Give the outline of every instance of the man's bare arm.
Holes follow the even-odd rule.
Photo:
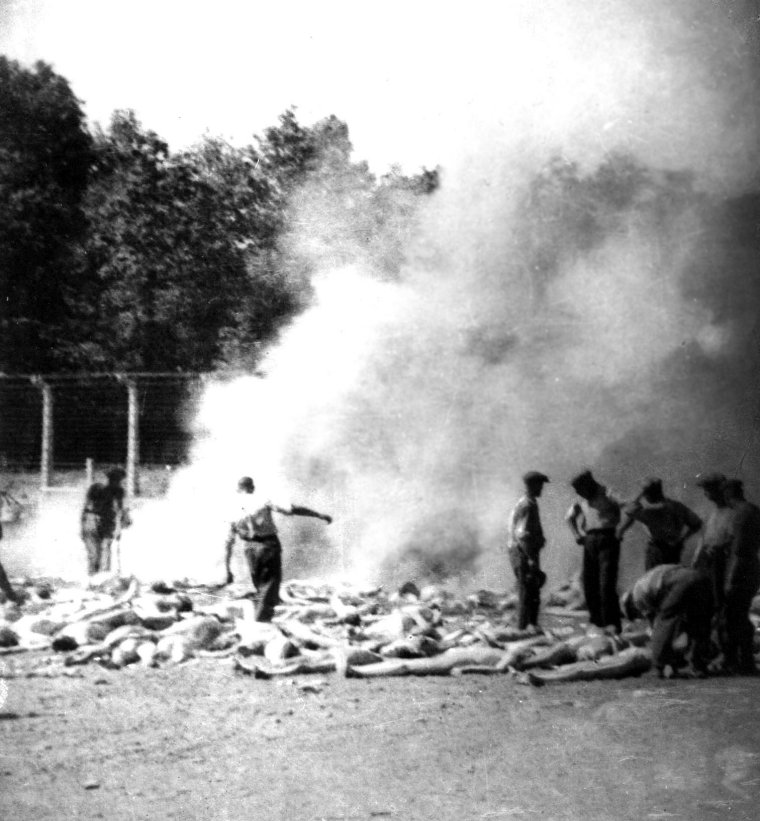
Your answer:
[[[228,535],[225,542],[225,568],[227,576],[227,584],[230,584],[234,580],[231,571],[231,560],[232,552],[235,540],[235,526],[233,523],[230,527]]]
[[[328,515],[320,513],[304,506],[292,505],[289,509],[286,509],[273,506],[274,510],[284,515],[291,516],[297,516],[315,518],[322,520],[329,524],[332,522],[332,518]]]
[[[582,517],[583,513],[579,505],[575,502],[566,515],[566,521],[577,543],[582,543],[585,534],[581,529],[579,525],[579,518]]]

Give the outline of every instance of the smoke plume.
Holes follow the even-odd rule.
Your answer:
[[[127,541],[134,570],[221,577],[222,543],[236,479],[249,473],[269,496],[329,512],[336,519],[330,528],[312,520],[283,520],[287,575],[317,571],[393,581],[451,577],[502,588],[512,583],[502,551],[507,519],[525,469],[541,469],[553,478],[542,499],[550,583],[559,581],[581,561],[561,519],[572,498],[567,483],[573,473],[587,466],[621,495],[634,494],[643,475],[660,474],[669,492],[694,503],[693,476],[706,468],[742,474],[751,486],[760,473],[757,439],[758,240],[756,59],[757,24],[750,24],[752,3],[658,2],[510,4],[510,14],[493,26],[493,9],[476,3],[461,29],[461,42],[433,42],[429,48],[430,100],[420,87],[420,122],[428,105],[435,115],[441,142],[430,141],[430,163],[443,162],[442,186],[419,214],[400,277],[379,277],[377,260],[345,249],[357,226],[336,230],[341,212],[304,194],[294,205],[292,245],[299,254],[310,248],[318,265],[314,304],[285,332],[262,366],[262,375],[209,385],[197,420],[192,465],[177,478],[165,504],[144,509]],[[623,566],[629,574],[642,564],[634,539],[627,539]]]

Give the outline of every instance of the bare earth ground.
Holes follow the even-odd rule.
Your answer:
[[[0,818],[7,819],[341,819],[720,819],[760,818],[760,680],[660,681],[652,675],[626,681],[555,685],[536,689],[499,677],[362,680],[309,676],[280,683],[236,676],[228,660],[199,659],[174,668],[109,671],[94,665],[77,670],[78,678],[7,678],[8,695],[0,715]],[[28,662],[5,656],[6,673],[19,672]],[[322,683],[321,693],[302,693],[297,684]]]
[[[280,683],[235,676],[228,661],[200,659],[175,667],[113,671],[94,665],[73,669],[76,677],[16,678],[47,655],[31,653],[0,657],[0,819],[204,819],[300,821],[384,819],[590,819],[760,819],[760,679],[716,679],[705,681],[660,681],[651,674],[627,681],[556,685],[534,690],[504,677],[363,680],[306,676]],[[321,682],[320,693],[302,692],[298,685]],[[59,658],[50,671],[61,673]]]

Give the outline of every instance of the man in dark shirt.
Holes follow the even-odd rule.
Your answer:
[[[724,498],[734,515],[732,537],[728,551],[724,585],[725,634],[724,659],[726,671],[747,675],[757,675],[753,649],[754,627],[749,617],[750,605],[760,586],[760,508],[745,499],[742,482],[738,480],[727,480],[723,487]]]
[[[519,601],[518,608],[518,628],[524,629],[530,626],[537,627],[540,602],[540,590],[546,578],[540,567],[539,554],[545,543],[537,499],[541,496],[544,484],[550,481],[545,474],[534,471],[530,471],[522,476],[526,493],[517,503],[511,514],[509,530],[508,549],[511,564],[516,578]]]
[[[108,484],[95,483],[88,489],[81,517],[81,536],[86,548],[89,575],[104,571],[109,572],[111,568],[111,549],[114,539],[120,536],[121,528],[129,524],[129,517],[124,505],[125,491],[122,484],[126,474],[122,468],[113,468],[106,473]]]
[[[612,626],[619,633],[621,629],[621,619],[617,589],[620,546],[617,530],[621,516],[621,504],[607,493],[607,489],[596,481],[590,471],[584,471],[571,481],[571,485],[580,498],[580,502],[575,502],[567,513],[566,520],[577,543],[583,547],[582,581],[591,624],[602,628]]]
[[[660,564],[676,564],[680,563],[684,542],[701,528],[702,520],[690,508],[678,501],[665,497],[660,478],[650,478],[644,482],[641,493],[637,499],[624,507],[622,521],[618,531],[619,539],[637,521],[647,529],[649,537],[645,559],[645,567],[647,571]]]

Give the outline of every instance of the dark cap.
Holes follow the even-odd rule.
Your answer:
[[[641,487],[644,492],[655,489],[662,491],[662,480],[657,477],[647,477],[642,483]]]
[[[697,476],[696,483],[697,486],[707,489],[718,489],[722,488],[727,479],[724,474],[717,472],[707,472]]]
[[[570,483],[571,485],[577,492],[586,490],[589,491],[593,491],[600,486],[593,476],[590,470],[586,470],[573,478]]]
[[[123,468],[119,467],[114,467],[109,469],[105,474],[109,481],[120,481],[124,480],[126,476],[126,472]]]
[[[525,484],[546,483],[550,482],[549,477],[542,473],[537,471],[529,471],[522,475],[522,479]]]
[[[243,476],[238,482],[238,490],[244,490],[251,493],[254,489],[254,482],[252,478],[248,476]]]

